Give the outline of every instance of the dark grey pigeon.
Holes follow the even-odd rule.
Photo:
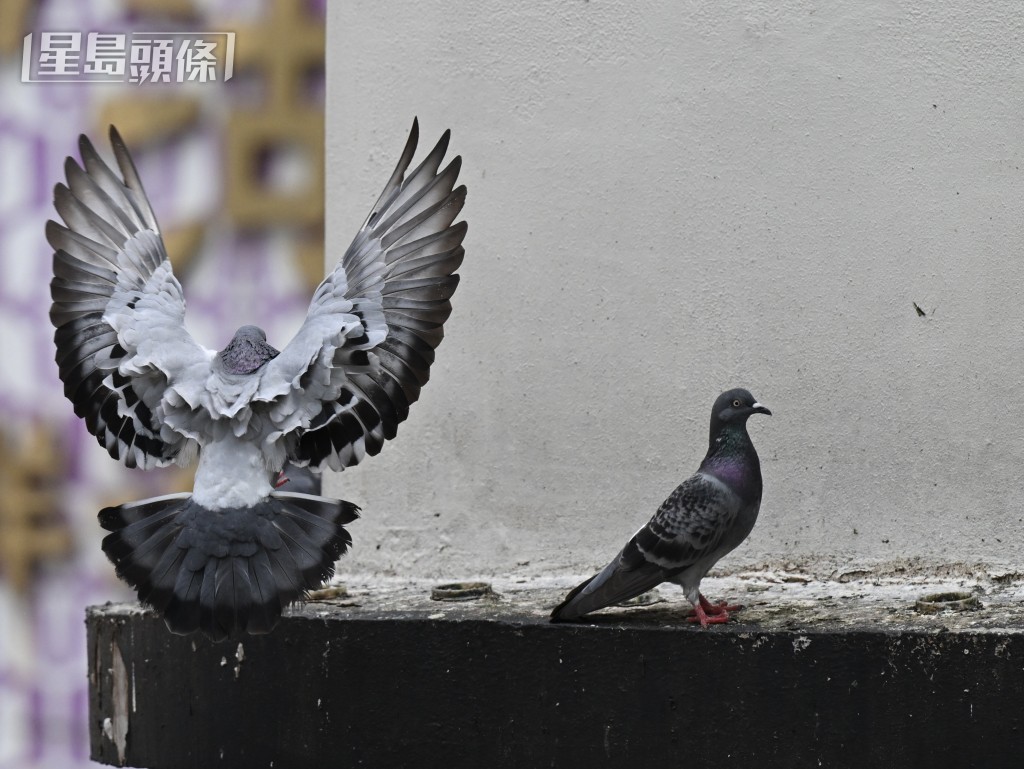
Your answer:
[[[696,474],[682,483],[662,504],[649,522],[642,527],[603,570],[574,589],[552,613],[552,621],[572,620],[588,613],[635,597],[664,582],[680,584],[693,608],[691,621],[698,621],[703,625],[728,622],[730,612],[742,607],[710,603],[699,591],[700,582],[713,565],[742,542],[751,532],[758,514],[762,493],[762,481],[759,459],[747,432],[747,418],[756,413],[771,415],[746,389],[734,389],[721,394],[715,401],[711,416],[709,449]]]
[[[199,345],[185,328],[183,291],[173,272],[152,210],[125,145],[113,127],[109,135],[121,177],[105,165],[85,135],[80,138],[81,167],[69,157],[64,168],[68,183],[55,186],[55,207],[66,225],[48,221],[46,232],[54,251],[51,312],[59,373],[75,411],[112,457],[140,469],[198,460],[194,491],[102,509],[99,523],[110,532],[102,545],[120,577],[136,588],[140,599],[161,612],[173,633],[200,631],[217,640],[240,632],[263,633],[273,629],[284,607],[331,576],[335,561],[352,542],[344,526],[357,518],[358,508],[349,502],[305,494],[274,491],[283,464],[340,470],[378,452],[393,437],[426,383],[458,280],[467,223],[453,223],[463,207],[467,188],[455,185],[462,161],[458,156],[442,168],[450,137],[447,131],[420,165],[409,171],[419,136],[415,120],[400,161],[354,241],[318,288],[299,332],[279,352],[257,326],[243,326],[220,353]]]

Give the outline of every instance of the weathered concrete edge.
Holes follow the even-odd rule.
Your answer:
[[[1023,747],[1024,713],[1015,706],[1024,688],[1024,628],[962,630],[843,627],[764,628],[744,623],[702,631],[689,625],[607,615],[591,623],[551,625],[534,612],[494,614],[464,606],[427,614],[427,610],[326,612],[307,605],[271,635],[218,644],[168,634],[159,619],[133,606],[92,607],[88,615],[90,654],[90,726],[93,760],[162,768],[234,766],[401,765],[427,753],[448,766],[618,766],[637,761],[678,761],[681,735],[687,734],[687,757],[731,766],[868,765],[1002,766]],[[698,721],[709,735],[734,733],[741,722],[747,733],[723,761],[718,740],[689,733]]]

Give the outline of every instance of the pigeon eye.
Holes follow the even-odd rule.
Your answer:
[[[734,399],[732,403],[732,406],[737,408],[741,406],[742,402],[738,399]]]

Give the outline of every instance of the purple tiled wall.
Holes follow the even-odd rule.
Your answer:
[[[64,157],[77,152],[77,135],[86,130],[104,152],[107,138],[97,131],[99,108],[105,101],[144,86],[97,84],[41,84],[20,82],[21,58],[0,58],[0,430],[11,440],[42,424],[53,431],[64,467],[59,479],[60,511],[75,541],[71,557],[41,564],[27,593],[15,592],[0,568],[0,769],[92,766],[88,759],[84,608],[91,603],[131,599],[131,593],[116,580],[98,545],[102,536],[94,515],[103,504],[160,493],[166,476],[125,470],[106,456],[64,399],[53,358],[52,331],[48,318],[51,251],[44,238],[44,221],[56,217],[52,207],[52,185],[61,179]],[[202,251],[182,281],[189,301],[189,328],[207,347],[220,347],[239,324],[259,321],[279,342],[298,326],[310,296],[291,260],[292,248],[286,233],[239,234],[223,223],[209,227]],[[218,173],[223,155],[221,128],[228,98],[221,84],[208,84],[188,89],[201,104],[201,121],[178,138],[136,151],[136,161],[163,229],[221,207],[223,182]],[[75,0],[46,0],[28,17],[26,31],[57,30],[110,31],[145,27],[149,20],[110,3],[82,3]],[[199,2],[210,28],[256,17],[265,10],[259,0]]]

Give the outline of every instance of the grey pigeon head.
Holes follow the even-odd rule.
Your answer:
[[[224,349],[219,353],[219,357],[227,372],[240,375],[251,374],[278,355],[279,351],[266,342],[266,334],[261,328],[251,325],[247,325],[238,329],[232,339]]]
[[[757,413],[771,415],[771,411],[759,403],[749,391],[741,388],[735,388],[721,394],[714,403],[711,416],[711,433],[712,439],[722,429],[729,425],[744,425],[749,416]]]
[[[701,465],[702,471],[719,479],[746,500],[760,499],[762,485],[759,460],[746,429],[746,421],[753,413],[771,415],[771,411],[759,403],[748,390],[737,388],[722,393],[716,400],[711,413],[709,446],[708,453]]]

